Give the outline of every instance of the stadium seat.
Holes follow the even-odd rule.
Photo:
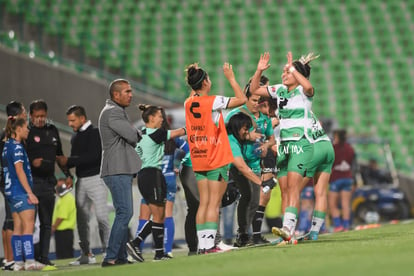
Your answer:
[[[209,72],[214,92],[232,95],[231,89],[222,73],[221,66],[224,61],[230,61],[235,67],[237,79],[243,86],[255,70],[259,54],[266,50],[270,51],[272,67],[266,73],[273,83],[279,83],[281,70],[286,60],[286,51],[292,51],[295,59],[312,50],[322,55],[313,64],[311,80],[316,90],[313,108],[319,117],[336,117],[340,127],[348,127],[358,135],[368,135],[392,136],[393,128],[382,127],[383,124],[404,129],[400,144],[412,140],[413,132],[402,127],[414,121],[414,97],[407,91],[412,91],[414,86],[414,38],[412,34],[414,23],[414,1],[319,1],[301,1],[294,0],[278,5],[273,1],[238,0],[230,1],[215,0],[207,1],[190,0],[186,1],[153,1],[131,0],[120,1],[106,0],[95,1],[79,0],[66,1],[32,0],[3,0],[5,12],[14,15],[22,15],[27,24],[43,26],[45,32],[50,35],[62,36],[66,45],[83,47],[86,57],[102,60],[106,68],[115,69],[159,89],[166,89],[169,95],[179,95],[185,98],[187,91],[183,87],[185,66],[196,61]],[[409,160],[406,151],[395,155],[401,164]],[[4,40],[11,47],[20,45],[16,39],[7,40],[3,33]],[[398,141],[393,141],[393,151],[398,152]],[[414,150],[407,146],[408,153],[412,155]],[[68,65],[76,69],[74,63]]]

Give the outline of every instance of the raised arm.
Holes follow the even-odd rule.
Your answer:
[[[292,53],[289,51],[287,55],[287,63],[285,66],[285,70],[286,70],[292,74],[298,82],[303,88],[306,96],[311,97],[314,95],[314,90],[312,85],[310,81],[300,73],[297,71],[293,65],[292,58]]]
[[[267,92],[267,88],[264,86],[260,87],[260,80],[262,73],[270,67],[269,61],[270,59],[270,55],[268,52],[264,52],[266,53],[261,54],[257,67],[256,71],[252,78],[250,85],[250,92],[253,94],[258,95],[264,97],[270,97],[269,93]]]
[[[232,65],[226,62],[223,66],[223,71],[225,76],[228,80],[234,92],[235,96],[229,99],[228,108],[232,108],[240,106],[244,104],[247,100],[247,99],[242,90],[240,86],[237,82],[232,68]]]

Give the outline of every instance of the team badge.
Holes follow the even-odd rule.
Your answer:
[[[40,137],[38,136],[34,136],[34,141],[38,143],[40,142]]]

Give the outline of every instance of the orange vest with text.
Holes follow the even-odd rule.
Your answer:
[[[213,122],[212,115],[213,104],[216,96],[199,96],[195,95],[188,98],[185,102],[185,113],[187,134],[193,171],[208,171],[213,170],[233,162],[233,157],[224,122],[222,114],[220,116],[218,126]]]

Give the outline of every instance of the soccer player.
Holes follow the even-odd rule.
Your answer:
[[[3,266],[2,269],[5,270],[13,270],[14,265],[12,245],[11,240],[13,233],[13,220],[9,205],[5,197],[4,192],[5,187],[3,171],[2,167],[3,167],[2,159],[0,157],[0,189],[5,199],[4,201],[5,211],[5,219],[3,225],[2,233],[4,254]],[[26,111],[22,103],[14,101],[11,101],[6,107],[6,112],[7,116],[11,116],[17,118],[21,118],[26,119],[27,115]],[[8,137],[6,137],[5,132],[2,132],[0,140],[0,153],[4,152],[3,151],[4,145]]]
[[[10,138],[6,142],[2,153],[3,169],[5,180],[5,194],[12,213],[14,227],[12,239],[13,253],[15,263],[14,266],[14,271],[27,270],[41,270],[45,265],[35,261],[33,241],[33,236],[35,212],[35,205],[39,202],[37,197],[32,193],[33,181],[31,172],[29,159],[22,143],[23,140],[27,139],[29,132],[26,119],[9,116],[6,127],[6,136]]]
[[[192,89],[190,97],[185,102],[185,107],[186,125],[188,133],[191,158],[193,169],[195,173],[200,197],[199,207],[197,212],[196,221],[197,227],[198,245],[200,252],[205,252],[212,253],[217,251],[214,242],[218,227],[219,209],[223,195],[226,190],[228,178],[228,165],[233,161],[233,157],[227,135],[222,114],[223,109],[236,107],[246,103],[246,98],[236,80],[232,67],[229,63],[224,63],[223,68],[224,74],[233,89],[235,97],[229,97],[209,95],[211,88],[211,82],[206,71],[201,68],[196,64],[192,64],[187,67],[187,83]]]
[[[260,86],[260,79],[262,72],[269,68],[270,55],[267,53],[262,54],[258,63],[257,69],[252,79],[250,90],[251,88],[252,93],[265,97],[270,97],[277,99],[280,122],[280,134],[281,144],[278,150],[277,165],[279,169],[278,178],[282,194],[286,199],[286,207],[284,213],[283,228],[272,227],[272,232],[281,237],[288,242],[293,235],[296,227],[298,210],[300,201],[300,195],[303,178],[310,162],[313,156],[313,145],[306,134],[311,127],[311,117],[309,105],[314,94],[313,86],[309,80],[310,72],[309,62],[316,57],[312,55],[308,55],[299,60],[293,61],[291,51],[287,55],[287,63],[284,67],[282,75],[282,84],[270,86]]]
[[[324,223],[328,204],[327,194],[332,167],[335,159],[335,153],[331,142],[329,138],[326,134],[316,115],[312,111],[311,115],[312,127],[308,133],[308,137],[314,144],[314,152],[313,157],[302,183],[302,189],[309,181],[313,177],[315,202],[310,231],[305,239],[313,240],[317,240],[321,228]]]

